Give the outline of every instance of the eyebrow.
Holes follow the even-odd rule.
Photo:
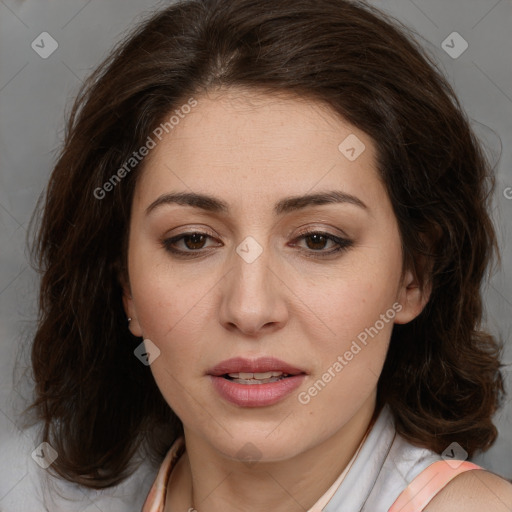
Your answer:
[[[340,191],[329,191],[325,192],[296,196],[286,197],[275,204],[274,209],[275,215],[281,215],[316,205],[337,204],[351,204],[360,207],[361,209],[368,210],[367,205],[356,196]],[[201,209],[209,212],[226,214],[229,213],[229,205],[224,201],[216,197],[203,194],[186,192],[179,192],[175,193],[168,193],[160,196],[147,207],[146,212],[146,216],[156,209],[164,205],[171,204],[176,204],[188,206]]]

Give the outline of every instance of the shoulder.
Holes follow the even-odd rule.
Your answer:
[[[483,470],[471,470],[460,474],[451,481],[435,496],[423,512],[480,512],[484,510],[488,512],[512,512],[512,484],[494,473]]]

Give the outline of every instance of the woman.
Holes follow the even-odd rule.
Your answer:
[[[96,489],[121,483],[134,469],[130,463],[140,447],[161,466],[148,496],[143,511],[315,510],[402,511],[506,510],[512,506],[512,489],[505,480],[463,459],[492,445],[497,433],[491,419],[504,397],[497,340],[480,329],[482,306],[480,284],[497,246],[487,203],[494,182],[487,162],[451,87],[405,29],[370,6],[341,0],[189,0],[162,10],[131,33],[85,83],[71,113],[64,147],[51,177],[35,249],[41,271],[41,317],[32,352],[37,394],[33,407],[46,427],[42,435],[60,455],[51,467],[63,478]]]

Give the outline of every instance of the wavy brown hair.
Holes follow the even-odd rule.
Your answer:
[[[122,306],[120,281],[126,278],[127,237],[133,191],[144,160],[100,200],[94,195],[147,139],[158,125],[189,98],[215,88],[243,87],[272,94],[291,93],[322,102],[371,137],[377,150],[377,166],[392,203],[399,227],[403,251],[403,269],[413,269],[422,284],[432,283],[431,299],[420,315],[410,323],[394,327],[387,358],[378,385],[378,408],[390,404],[398,432],[410,442],[440,452],[456,439],[470,454],[488,448],[498,435],[491,418],[502,402],[504,392],[499,359],[501,347],[495,338],[481,330],[482,309],[481,284],[494,255],[500,257],[488,209],[495,183],[490,165],[451,86],[411,31],[393,18],[368,5],[344,0],[186,0],[153,14],[127,35],[84,83],[68,116],[64,143],[47,187],[33,218],[39,221],[33,247],[34,264],[41,273],[38,328],[31,351],[36,392],[31,408],[44,426],[42,436],[60,455],[51,467],[65,479],[93,488],[109,487],[123,481],[133,470],[132,460],[140,447],[158,463],[174,439],[182,433],[182,425],[163,398],[148,367],[141,364],[132,352],[141,340],[130,334]]]

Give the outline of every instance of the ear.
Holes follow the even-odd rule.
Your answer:
[[[118,278],[121,285],[122,291],[122,298],[124,310],[127,318],[131,319],[128,323],[128,327],[130,331],[134,336],[139,337],[143,337],[142,331],[138,319],[135,305],[133,297],[131,292],[131,288],[128,280],[122,273],[118,273]]]
[[[420,286],[419,280],[413,271],[407,270],[399,289],[397,301],[403,308],[395,315],[395,323],[400,324],[405,324],[411,321],[420,314],[428,302],[432,291],[432,284],[427,273],[423,286]]]

